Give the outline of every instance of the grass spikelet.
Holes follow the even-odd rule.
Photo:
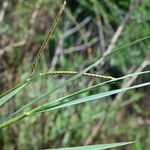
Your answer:
[[[55,19],[52,24],[52,25],[49,30],[44,42],[43,43],[39,51],[38,52],[37,56],[36,56],[35,60],[32,65],[31,68],[29,75],[29,77],[30,79],[33,75],[35,68],[36,68],[39,61],[41,55],[48,45],[48,43],[50,39],[52,34],[56,28],[60,21],[60,19],[64,11],[66,4],[66,0],[65,0],[62,7],[60,9]]]
[[[50,71],[48,72],[39,74],[42,75],[47,75],[45,74],[50,75],[61,75],[72,76],[78,74],[78,72],[72,71]],[[116,79],[114,77],[101,75],[89,73],[84,73],[83,76],[94,78],[103,79],[111,80]]]

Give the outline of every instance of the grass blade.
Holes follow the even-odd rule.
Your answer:
[[[97,94],[89,96],[82,98],[77,99],[72,101],[61,104],[55,105],[57,106],[52,106],[46,105],[46,104],[39,107],[35,108],[30,111],[24,112],[21,114],[11,119],[7,120],[2,123],[0,123],[0,129],[10,125],[11,124],[20,120],[29,116],[33,115],[37,113],[45,112],[46,111],[50,111],[62,108],[71,106],[79,104],[86,102],[87,102],[98,99],[103,98],[107,96],[108,96],[122,92],[132,89],[141,88],[139,87],[149,86],[150,84],[150,82],[145,82],[147,83],[144,83],[130,87],[126,88],[119,89],[110,91]]]
[[[53,110],[62,108],[71,106],[79,104],[86,102],[87,102],[103,98],[109,96],[123,92],[129,90],[138,88],[146,86],[149,86],[150,84],[150,82],[146,82],[146,83],[139,84],[134,86],[122,88],[120,89],[109,91],[96,94],[81,98],[71,101],[65,103],[52,106],[50,106],[46,104],[45,104],[41,106],[35,111],[33,112],[43,112]]]
[[[0,106],[7,102],[8,100],[16,94],[27,85],[28,82],[25,82],[21,84],[16,86],[5,93],[0,96]]]
[[[117,147],[126,145],[134,143],[135,142],[121,142],[119,143],[104,144],[94,145],[85,146],[75,147],[64,148],[52,149],[48,149],[51,150],[105,150],[105,149]]]

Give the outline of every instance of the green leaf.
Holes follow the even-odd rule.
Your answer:
[[[135,142],[119,142],[121,143],[116,143],[106,144],[92,145],[87,146],[73,147],[64,148],[52,149],[48,149],[51,150],[104,150],[110,148],[119,147],[117,146],[122,146],[134,143]]]
[[[8,100],[16,94],[27,85],[28,82],[25,82],[21,84],[14,87],[5,93],[1,95],[0,96],[0,106],[7,102]]]

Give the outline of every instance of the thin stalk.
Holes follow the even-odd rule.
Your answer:
[[[66,4],[66,0],[65,0],[62,7],[60,9],[54,21],[53,22],[51,27],[50,28],[46,38],[41,47],[36,57],[34,62],[33,63],[31,67],[31,72],[30,70],[29,78],[31,78],[33,74],[35,69],[36,69],[38,63],[41,55],[48,45],[48,43],[50,39],[52,34],[56,28],[60,21],[60,19],[64,11]]]
[[[5,127],[18,121],[21,120],[26,117],[30,115],[24,113],[11,119],[0,124],[0,129],[1,129]]]

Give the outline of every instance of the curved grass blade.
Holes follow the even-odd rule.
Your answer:
[[[119,142],[121,143],[116,143],[106,144],[92,145],[87,146],[73,147],[64,148],[50,149],[48,150],[105,150],[105,149],[117,147],[127,145],[135,143],[133,142]]]
[[[27,117],[35,114],[47,111],[50,111],[62,108],[71,106],[79,104],[86,102],[93,101],[91,100],[96,100],[102,98],[113,95],[114,94],[115,94],[129,90],[138,88],[146,86],[149,86],[150,84],[150,82],[145,82],[147,83],[144,83],[130,87],[126,88],[119,89],[110,91],[97,94],[89,96],[82,98],[76,99],[72,101],[61,104],[60,104],[53,106],[46,105],[46,104],[39,107],[35,108],[30,111],[24,112],[21,114],[13,118],[3,122],[4,123],[0,123],[0,129],[10,125],[13,123],[14,123]]]
[[[46,104],[43,105],[36,109],[31,113],[36,112],[34,113],[41,112],[49,111],[62,108],[71,106],[79,104],[86,102],[87,102],[100,99],[105,97],[120,93],[126,91],[133,89],[139,88],[141,87],[150,86],[150,82],[146,82],[146,83],[139,84],[134,86],[122,88],[121,89],[113,90],[109,91],[96,94],[81,98],[77,99],[61,104],[50,106]]]
[[[16,94],[27,85],[28,82],[27,81],[23,83],[14,87],[5,93],[0,96],[0,106],[1,106],[5,103],[12,97]]]

